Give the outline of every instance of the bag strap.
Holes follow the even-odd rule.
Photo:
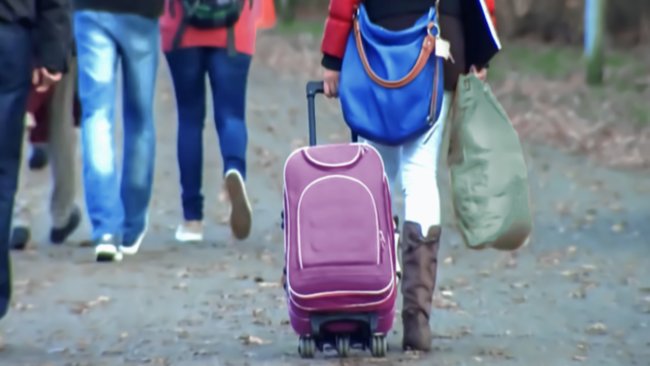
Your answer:
[[[433,50],[435,49],[436,39],[431,30],[436,26],[434,22],[430,22],[427,27],[427,34],[424,39],[420,53],[413,67],[406,76],[399,80],[395,81],[386,80],[378,76],[372,69],[366,55],[361,34],[359,22],[357,18],[355,18],[353,23],[354,27],[354,34],[356,42],[356,46],[361,60],[365,70],[373,81],[383,87],[388,88],[399,88],[408,84],[416,78],[425,67]]]

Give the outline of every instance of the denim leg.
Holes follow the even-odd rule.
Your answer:
[[[17,190],[21,159],[21,153],[24,130],[24,118],[30,85],[31,46],[28,31],[20,26],[12,25],[5,25],[0,23],[0,54],[12,57],[0,57],[0,318],[5,316],[10,301],[12,288],[11,279],[10,250],[9,246],[11,231],[11,225],[15,195]]]
[[[123,72],[124,140],[124,156],[121,187],[121,200],[124,210],[123,241],[127,246],[136,241],[145,229],[149,204],[151,197],[155,163],[156,136],[154,122],[154,99],[159,53],[159,30],[157,20],[134,15],[122,14],[113,14],[114,21],[111,25],[111,31],[119,46]]]
[[[183,209],[184,219],[188,221],[203,220],[203,205],[204,199],[201,192],[202,182],[203,156],[203,131],[206,112],[206,97],[205,82],[207,54],[206,49],[197,47],[195,48],[183,48],[167,53],[166,56],[174,86],[178,113],[177,154],[182,192],[181,196]]]
[[[107,13],[88,11],[79,11],[74,14],[74,27],[77,50],[79,95],[82,107],[81,137],[83,156],[83,180],[88,213],[92,226],[92,236],[95,241],[105,234],[120,236],[122,232],[123,210],[119,194],[119,186],[115,155],[114,126],[114,111],[116,87],[116,74],[118,57],[116,44],[105,26]]]
[[[220,145],[223,161],[224,173],[230,169],[237,169],[245,179],[246,176],[247,129],[245,119],[245,114],[247,83],[251,60],[251,56],[243,54],[229,56],[226,49],[218,48],[210,48],[209,52],[208,71],[213,97],[214,113],[216,126],[219,136]]]

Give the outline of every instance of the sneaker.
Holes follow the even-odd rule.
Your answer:
[[[31,239],[31,235],[29,227],[24,226],[15,226],[12,232],[10,244],[11,249],[18,250],[25,250],[28,244]]]
[[[123,257],[116,244],[116,241],[114,236],[110,234],[104,234],[95,244],[95,254],[97,262],[106,262],[121,261]]]
[[[30,170],[40,170],[46,167],[48,163],[48,156],[45,146],[33,145],[31,151],[30,157],[28,162]]]
[[[143,229],[138,236],[134,242],[130,243],[123,243],[119,248],[120,252],[127,255],[133,255],[137,254],[145,236],[148,228],[148,216],[145,220],[145,225]]]
[[[180,224],[177,228],[175,235],[175,239],[180,242],[199,242],[203,241],[203,229],[201,221],[185,221],[184,223]]]
[[[242,240],[248,237],[250,233],[252,224],[252,210],[247,195],[243,178],[241,174],[235,170],[230,170],[226,172],[225,179],[226,187],[231,203],[230,223],[232,231],[236,238]]]
[[[67,224],[62,227],[58,228],[52,228],[50,234],[50,241],[54,244],[60,244],[66,241],[66,240],[78,227],[81,221],[81,213],[79,207],[75,206],[68,220]]]

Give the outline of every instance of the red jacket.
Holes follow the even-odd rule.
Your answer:
[[[330,0],[329,10],[329,14],[326,20],[321,47],[321,51],[325,54],[339,58],[343,58],[344,53],[346,46],[348,37],[352,27],[352,21],[353,15],[361,0]],[[495,24],[495,0],[480,0],[484,1],[492,18],[492,22]]]
[[[260,1],[255,1],[251,0],[253,5],[251,9],[247,1],[239,20],[234,27],[235,35],[235,47],[238,52],[251,55],[255,53],[256,40],[257,22],[260,11]],[[188,27],[182,38],[180,48],[191,47],[214,47],[225,48],[227,45],[227,31],[223,28],[205,30]],[[179,0],[168,0],[173,2],[175,17],[171,15],[170,4],[166,1],[165,11],[160,20],[160,24],[163,52],[169,52],[172,48],[172,43],[180,24],[182,16],[182,6]],[[143,0],[132,0],[135,1],[145,1]]]

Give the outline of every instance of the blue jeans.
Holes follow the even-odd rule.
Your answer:
[[[134,15],[92,11],[77,11],[74,16],[74,26],[78,57],[79,96],[82,107],[82,119],[83,177],[88,212],[93,228],[93,239],[96,240],[105,234],[115,235],[125,245],[131,245],[146,228],[146,219],[152,188],[155,158],[155,130],[153,116],[153,107],[159,47],[159,32],[157,20]],[[124,156],[120,183],[117,168],[114,135],[116,94],[118,61],[121,61],[123,82],[123,106]]]
[[[9,305],[11,294],[11,269],[9,251],[9,247],[14,201],[17,189],[21,158],[21,151],[25,127],[24,120],[28,95],[31,83],[31,51],[30,32],[25,28],[20,26],[0,23],[0,69],[0,318],[4,317]]]
[[[247,130],[245,120],[246,89],[251,60],[251,56],[243,54],[229,56],[227,50],[219,48],[196,47],[179,49],[166,54],[174,86],[178,112],[177,150],[181,181],[183,210],[185,220],[203,220],[203,196],[201,192],[203,160],[203,130],[206,113],[206,99],[205,76],[208,75],[213,97],[214,114],[223,162],[223,172],[234,169],[240,172],[245,178],[246,170]]]

